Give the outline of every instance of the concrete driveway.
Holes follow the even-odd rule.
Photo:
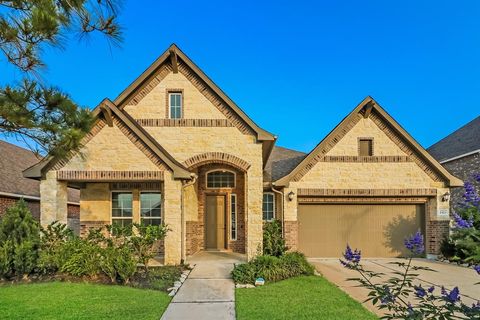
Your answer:
[[[471,268],[467,268],[424,259],[415,259],[412,263],[415,265],[428,267],[438,272],[419,271],[418,282],[425,288],[435,285],[437,292],[440,292],[442,284],[446,289],[451,289],[458,285],[464,303],[470,304],[480,300],[480,285],[473,284],[480,282],[480,276]],[[354,271],[344,268],[337,259],[310,258],[309,260],[323,276],[331,282],[335,284],[352,297],[358,301],[362,302],[366,299],[368,291],[362,288],[355,287],[356,283],[345,280],[348,278],[357,277],[359,274]],[[389,263],[397,261],[406,261],[403,259],[361,259],[365,269],[385,274],[384,278],[390,277],[394,271],[402,271],[399,267]],[[366,308],[378,314],[378,311],[369,302],[364,304]],[[376,282],[381,280],[377,278]]]

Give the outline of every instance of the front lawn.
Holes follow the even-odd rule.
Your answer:
[[[252,289],[236,289],[236,309],[237,319],[334,319],[338,320],[345,319],[354,319],[358,320],[369,319],[377,319],[377,317],[368,311],[359,303],[351,298],[337,287],[321,277],[315,276],[301,276],[279,282],[270,284]]]
[[[123,286],[60,282],[52,282],[50,283],[43,283],[0,286],[0,319],[7,319],[159,319],[172,299],[164,292],[132,288]]]

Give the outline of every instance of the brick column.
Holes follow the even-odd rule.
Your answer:
[[[286,243],[287,248],[291,251],[297,250],[298,242],[298,228],[297,211],[298,207],[297,198],[297,188],[285,188],[284,191],[285,198],[284,207],[284,219],[285,231],[284,235]],[[291,200],[287,199],[290,192],[294,192],[294,198]]]
[[[55,221],[59,221],[60,223],[67,224],[67,212],[68,214],[67,205],[67,183],[64,181],[58,181],[56,177],[56,171],[49,171],[46,175],[45,179],[40,181],[40,186],[41,204],[40,209],[41,213],[40,220],[41,224],[45,226]]]
[[[165,224],[167,224],[170,231],[168,232],[164,242],[165,251],[164,256],[165,264],[172,265],[179,264],[181,261],[181,228],[182,230],[181,221],[181,198],[182,186],[180,180],[174,180],[172,174],[169,172],[165,171],[165,174],[163,188],[163,216]]]
[[[263,181],[261,169],[261,163],[257,166],[252,166],[246,174],[246,211],[246,249],[247,259],[250,260],[256,256],[259,252],[262,253],[263,237],[263,216],[262,212],[263,190]]]

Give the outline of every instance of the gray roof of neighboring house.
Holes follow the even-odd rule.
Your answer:
[[[270,182],[275,181],[283,177],[291,172],[307,155],[306,153],[285,148],[276,146],[275,145],[265,167],[264,172],[264,181]]]
[[[26,196],[40,197],[40,190],[39,192],[40,181],[30,179],[23,177],[22,171],[40,161],[39,160],[32,151],[23,148],[7,142],[0,140],[0,192]],[[78,203],[80,198],[79,194],[79,190],[69,188],[68,193],[68,201]]]
[[[427,149],[428,152],[439,161],[445,160],[466,154],[473,151],[480,150],[480,116],[479,116],[454,132],[444,138]]]

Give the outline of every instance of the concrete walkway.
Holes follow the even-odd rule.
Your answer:
[[[451,290],[453,287],[458,286],[462,297],[462,301],[470,305],[480,299],[480,287],[474,284],[480,281],[480,277],[473,269],[424,259],[415,259],[412,264],[419,266],[428,267],[437,272],[418,271],[417,284],[421,284],[425,288],[432,286],[436,286],[436,292],[439,293],[442,285]],[[308,259],[324,277],[335,284],[359,302],[363,302],[367,297],[368,291],[360,287],[356,287],[356,283],[345,279],[350,278],[359,277],[356,272],[342,267],[338,259],[318,259]],[[385,274],[382,278],[385,279],[393,275],[393,272],[402,270],[398,266],[390,264],[391,262],[398,261],[406,262],[402,259],[370,259],[362,259],[363,266],[368,270]],[[380,315],[381,314],[370,302],[363,304],[366,308]],[[374,282],[379,282],[379,279]]]
[[[211,320],[218,319],[235,319],[235,289],[233,281],[230,274],[235,263],[244,261],[244,256],[232,253],[216,252],[201,252],[189,258],[187,262],[191,265],[196,265],[175,296],[162,317],[163,320],[178,319],[186,320],[191,319],[207,319]]]

